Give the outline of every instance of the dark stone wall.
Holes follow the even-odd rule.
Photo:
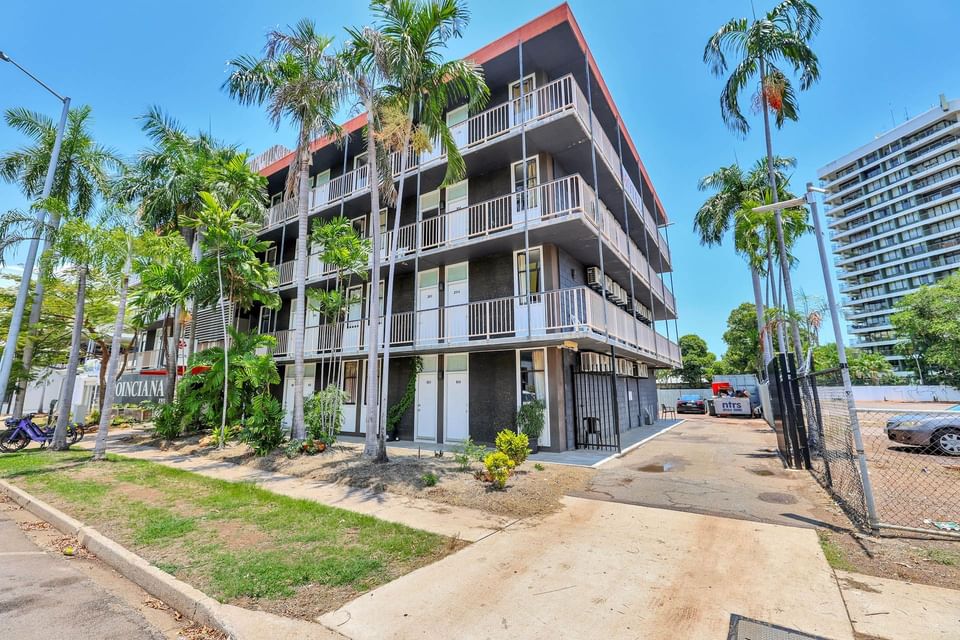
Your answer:
[[[493,443],[497,432],[513,426],[516,410],[516,353],[512,351],[477,352],[471,353],[469,358],[470,398],[470,435],[476,442]]]
[[[479,301],[514,295],[513,278],[513,258],[512,253],[502,253],[471,260],[469,266],[470,301]]]
[[[559,275],[559,285],[561,289],[582,286],[586,284],[586,269],[584,265],[564,250],[558,249]]]

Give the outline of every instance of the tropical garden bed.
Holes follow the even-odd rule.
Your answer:
[[[94,527],[167,572],[224,602],[307,620],[334,609],[362,593],[445,556],[463,546],[463,542],[308,501],[284,497],[248,484],[219,481],[146,461],[110,456],[106,462],[92,462],[88,452],[55,452],[32,450],[0,456],[0,476]]]
[[[487,482],[479,481],[474,474],[483,468],[479,462],[474,461],[465,471],[450,452],[437,459],[431,449],[424,449],[419,457],[416,449],[390,448],[390,463],[378,464],[361,457],[362,444],[339,441],[323,453],[288,458],[281,449],[259,458],[247,444],[230,443],[221,451],[199,436],[182,438],[173,442],[161,441],[151,434],[142,432],[123,437],[124,441],[166,448],[181,453],[221,460],[285,474],[422,498],[447,505],[476,508],[493,514],[520,518],[547,514],[560,509],[560,499],[568,493],[583,490],[594,473],[592,469],[550,464],[537,465],[529,460],[516,468],[508,480],[505,491],[498,491]]]

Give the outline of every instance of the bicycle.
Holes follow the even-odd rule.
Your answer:
[[[21,450],[32,442],[39,442],[41,450],[53,441],[54,429],[40,427],[33,422],[34,413],[24,415],[21,419],[9,418],[4,422],[8,428],[0,435],[0,452],[13,452]],[[67,424],[66,438],[69,444],[74,444],[82,439],[85,434],[84,426],[77,424]]]

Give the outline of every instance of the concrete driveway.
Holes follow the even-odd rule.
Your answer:
[[[697,415],[624,456],[604,464],[598,471],[588,491],[576,495],[583,497],[779,524],[811,526],[825,516],[831,503],[807,471],[785,470],[776,453],[776,437],[763,420],[720,418]]]
[[[813,530],[585,499],[566,498],[564,510],[539,522],[522,522],[375,590],[322,617],[321,622],[352,638],[668,638],[727,639],[731,613],[837,640],[852,640],[853,634],[835,578],[824,560]]]

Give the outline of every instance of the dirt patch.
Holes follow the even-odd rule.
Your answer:
[[[758,499],[764,502],[776,504],[793,504],[797,503],[797,498],[789,494],[778,492],[766,492],[758,494]]]

